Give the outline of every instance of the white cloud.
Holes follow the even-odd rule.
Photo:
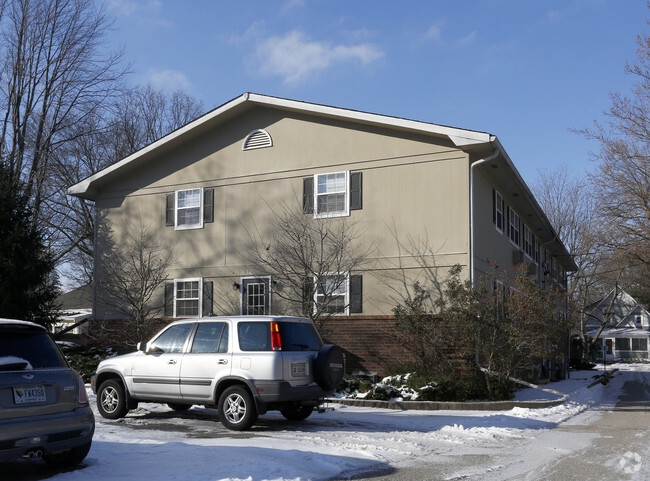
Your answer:
[[[476,39],[477,33],[476,31],[472,31],[472,32],[459,40],[458,43],[459,46],[463,46],[467,45],[471,43]]]
[[[259,63],[259,71],[266,76],[281,76],[285,83],[299,83],[312,75],[325,70],[335,65],[351,61],[359,61],[365,65],[383,58],[384,54],[379,48],[370,44],[348,45],[332,45],[327,42],[310,41],[301,31],[292,31],[281,37],[271,37],[261,41],[258,45],[257,52]]]
[[[133,0],[107,0],[106,5],[108,10],[117,16],[134,18],[139,21],[150,22],[163,26],[170,26],[170,22],[162,18],[160,13],[162,5],[160,0],[149,0],[145,1]]]
[[[191,82],[185,74],[181,72],[172,70],[166,70],[162,71],[150,71],[148,74],[148,81],[153,87],[170,92],[173,92],[177,90],[181,90],[188,92],[192,90],[193,86]]]
[[[423,37],[425,40],[429,40],[442,41],[442,23],[438,21],[438,23],[431,25],[424,35]]]

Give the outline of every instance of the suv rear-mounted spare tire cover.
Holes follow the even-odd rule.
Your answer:
[[[332,391],[336,388],[343,378],[344,374],[344,367],[343,352],[338,346],[329,344],[322,347],[315,361],[314,366],[315,370],[314,374],[315,380],[320,387],[326,391]]]

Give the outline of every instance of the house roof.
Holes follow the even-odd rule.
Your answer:
[[[92,308],[92,285],[88,284],[89,285],[82,286],[60,295],[57,299],[62,310],[88,309]]]
[[[650,331],[634,328],[611,328],[605,329],[600,333],[600,338],[613,337],[635,337],[646,338],[650,337]],[[594,337],[598,334],[599,329],[595,329],[595,330],[587,332],[587,335]]]
[[[512,201],[516,201],[518,206],[528,211],[523,214],[528,218],[536,219],[537,225],[530,226],[538,233],[544,233],[539,242],[551,249],[555,255],[563,258],[565,267],[569,271],[578,269],[573,259],[559,239],[551,224],[496,136],[489,133],[463,129],[436,124],[360,111],[275,97],[253,93],[244,93],[123,159],[68,188],[68,194],[93,201],[104,186],[118,176],[145,163],[155,157],[215,127],[252,108],[261,106],[290,112],[303,113],[324,118],[336,119],[361,124],[426,135],[448,140],[460,149],[468,153],[472,162],[477,161],[498,152],[498,156],[491,162],[490,176],[499,181],[517,186],[516,192],[504,193]]]
[[[631,316],[642,314],[648,318],[650,314],[644,307],[623,289],[618,287],[611,290],[606,296],[591,304],[585,310],[585,316],[587,324],[591,324],[598,325],[605,316],[607,310],[611,307],[611,322],[620,326],[631,321]]]

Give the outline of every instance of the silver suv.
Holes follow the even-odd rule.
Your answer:
[[[304,420],[325,397],[331,395],[342,378],[344,371],[342,350],[336,346],[323,344],[311,320],[302,318],[265,316],[259,317],[213,317],[179,321],[170,324],[147,343],[139,343],[137,352],[108,359],[100,363],[91,384],[96,393],[99,413],[105,418],[114,419],[123,417],[141,401],[166,403],[174,410],[183,411],[195,404],[218,408],[221,421],[228,429],[243,430],[250,428],[260,415],[270,410],[279,410],[288,420]]]

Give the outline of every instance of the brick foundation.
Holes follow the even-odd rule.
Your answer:
[[[395,328],[396,320],[393,316],[350,316],[342,317],[336,316],[325,321],[319,329],[325,342],[335,344],[344,349],[347,373],[359,372],[376,374],[380,376],[385,375],[389,367],[409,363],[415,360],[408,350],[402,347],[397,337]]]

